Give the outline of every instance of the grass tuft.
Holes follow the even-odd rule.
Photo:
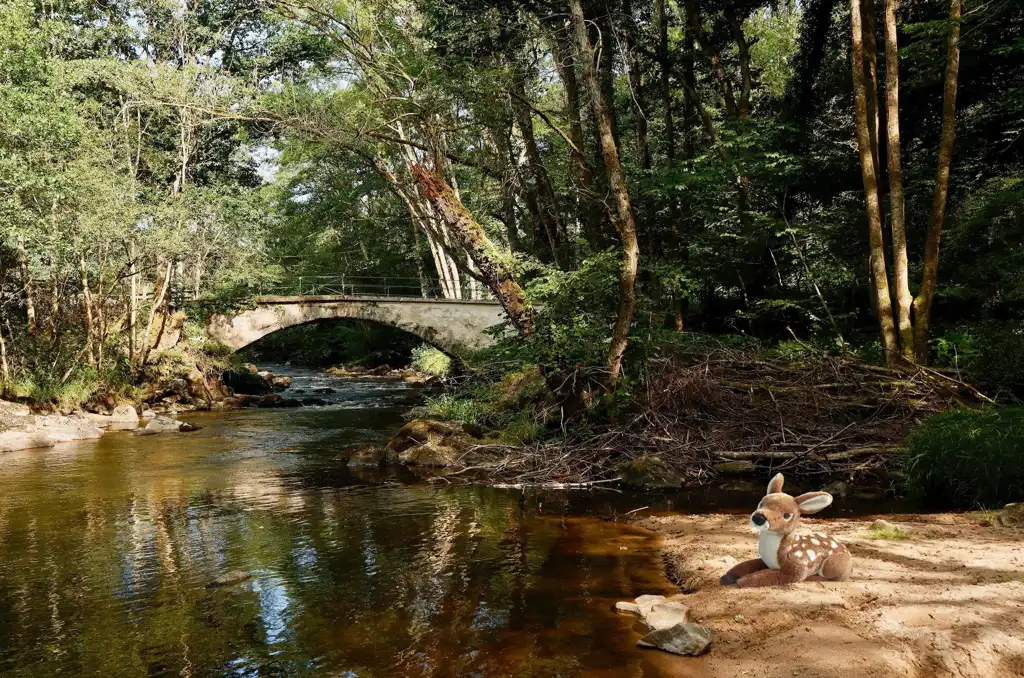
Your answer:
[[[894,526],[892,527],[875,527],[861,537],[865,539],[882,540],[908,540],[912,538],[910,533],[898,527]]]

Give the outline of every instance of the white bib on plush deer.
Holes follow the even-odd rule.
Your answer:
[[[759,558],[740,563],[731,569],[719,581],[725,586],[756,587],[795,583],[808,580],[817,581],[844,581],[849,578],[852,568],[852,558],[845,546],[827,534],[796,534],[802,515],[813,514],[829,506],[834,499],[827,492],[809,492],[795,498],[782,492],[784,478],[780,472],[769,483],[767,493],[750,518],[750,523],[759,536],[758,546]]]

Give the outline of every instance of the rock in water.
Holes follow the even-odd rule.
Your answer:
[[[639,618],[643,618],[638,605],[631,602],[617,602],[614,607],[615,612],[618,614],[627,614]]]
[[[681,623],[670,627],[653,631],[644,636],[637,644],[641,647],[654,648],[676,654],[688,656],[695,656],[700,655],[708,651],[712,640],[710,630],[695,623]]]
[[[207,589],[222,587],[242,582],[250,579],[252,575],[250,573],[238,570],[233,570],[219,577],[212,582],[206,585]]]
[[[146,425],[145,430],[158,432],[165,431],[180,431],[183,424],[177,420],[162,416],[156,416]]]
[[[376,445],[363,445],[352,450],[347,465],[351,467],[378,467],[386,463],[387,457],[387,452],[384,447]]]

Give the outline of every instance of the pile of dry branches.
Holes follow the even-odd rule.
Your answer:
[[[637,404],[616,422],[566,437],[563,441],[539,443],[525,448],[507,448],[495,474],[518,484],[587,483],[613,478],[622,463],[654,454],[688,480],[701,481],[725,471],[785,471],[794,475],[848,474],[876,471],[897,465],[901,442],[924,415],[960,405],[975,406],[990,399],[952,374],[921,367],[886,368],[847,357],[820,356],[798,362],[769,359],[757,353],[720,347],[695,355],[666,357],[653,364],[637,388]]]

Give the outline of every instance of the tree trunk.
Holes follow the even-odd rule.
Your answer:
[[[741,80],[741,93],[738,110],[739,119],[743,120],[747,118],[749,113],[749,105],[752,88],[752,78],[750,64],[750,43],[745,38],[742,27],[742,21],[732,6],[726,6],[726,16],[737,47],[740,62]]]
[[[960,54],[959,49],[961,9],[961,0],[950,0],[950,27],[943,101],[942,128],[937,167],[937,174],[929,220],[929,228],[926,240],[923,263],[922,283],[917,297],[914,302],[915,328],[915,354],[919,363],[926,364],[928,359],[928,342],[931,320],[931,310],[936,288],[939,250],[948,192],[955,128],[956,103]]]
[[[10,382],[10,371],[7,359],[6,343],[3,334],[2,326],[0,326],[0,395],[6,391],[7,386]]]
[[[887,362],[892,362],[899,355],[886,268],[882,222],[877,186],[877,176],[870,127],[872,123],[868,108],[868,72],[865,62],[864,36],[860,0],[851,0],[852,65],[854,98],[855,128],[864,185],[869,237],[870,264],[874,289],[875,305]]]
[[[613,391],[621,369],[622,359],[628,344],[629,335],[636,304],[635,284],[637,275],[639,252],[637,240],[635,218],[631,205],[626,177],[621,165],[606,98],[602,91],[588,35],[580,0],[570,0],[571,16],[577,43],[578,54],[584,68],[586,86],[590,95],[594,119],[597,126],[604,164],[613,201],[614,221],[622,242],[622,259],[619,281],[619,304],[618,315],[613,330],[607,358],[609,372],[608,387]]]
[[[88,361],[90,365],[96,365],[96,360],[93,340],[94,334],[94,323],[91,291],[89,286],[87,264],[84,255],[80,255],[79,261],[81,278],[83,301],[84,322],[86,333],[86,353]]]
[[[628,66],[628,74],[632,100],[634,105],[636,118],[636,141],[641,170],[651,170],[652,162],[649,143],[648,122],[643,107],[644,95],[644,85],[642,67],[639,57],[636,51],[638,29],[633,15],[631,0],[623,0],[623,11],[625,15],[626,27],[622,48],[624,53],[622,58]]]
[[[418,164],[413,164],[409,167],[421,191],[455,239],[467,253],[503,307],[510,321],[523,337],[529,336],[533,328],[533,308],[528,302],[510,267],[496,251],[483,229],[475,220],[443,178]]]
[[[675,136],[670,73],[668,27],[667,0],[655,0],[656,22],[657,22],[659,39],[658,46],[658,58],[660,65],[660,79],[665,141],[665,151],[669,166],[674,166],[675,160]],[[677,208],[676,202],[672,200],[672,207]]]
[[[543,163],[535,138],[532,121],[532,113],[525,99],[525,91],[521,81],[517,81],[512,101],[512,105],[523,142],[527,160],[527,166],[535,193],[541,225],[546,233],[553,260],[560,269],[569,270],[569,265],[563,245],[562,230],[555,195],[546,169]]]
[[[886,121],[887,133],[886,147],[889,187],[889,206],[891,225],[897,325],[901,356],[910,362],[914,359],[911,311],[912,298],[909,285],[908,256],[905,223],[905,204],[901,165],[901,151],[899,121],[899,71],[895,0],[884,0]]]
[[[586,146],[583,124],[581,116],[581,104],[578,81],[575,68],[575,58],[571,43],[557,34],[555,38],[556,52],[556,65],[566,96],[566,116],[570,124],[570,137],[575,148],[571,149],[576,189],[577,204],[584,221],[584,231],[592,248],[599,249],[603,246],[603,212],[594,195],[595,191],[593,171],[584,154]]]
[[[34,334],[37,328],[37,322],[36,313],[33,296],[33,282],[28,261],[27,253],[23,244],[19,246],[17,256],[22,279],[22,285],[26,308],[26,312],[27,330],[29,334]]]
[[[697,0],[686,0],[686,12],[688,25],[702,52],[712,62],[712,69],[721,92],[726,109],[730,116],[734,118],[738,117],[739,113],[731,82],[725,70],[721,56],[714,48],[702,25]]]
[[[137,324],[138,302],[138,282],[137,253],[137,246],[133,239],[130,246],[129,253],[130,260],[129,267],[129,327],[129,348],[130,362],[133,366],[137,353]]]
[[[150,337],[155,317],[160,308],[164,303],[170,283],[172,272],[173,262],[167,262],[166,270],[162,272],[162,282],[161,279],[161,272],[158,264],[158,276],[154,286],[154,300],[149,315],[143,340],[142,352],[138,362],[138,370],[144,368],[153,347],[153,343]],[[158,288],[160,290],[158,296],[155,294]]]

